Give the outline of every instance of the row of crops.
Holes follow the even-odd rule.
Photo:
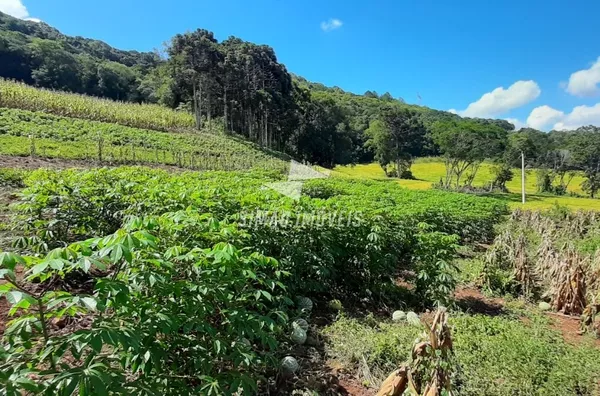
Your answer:
[[[170,133],[129,127],[115,124],[63,117],[39,112],[5,108],[0,108],[0,154],[23,156],[29,155],[46,157],[89,160],[114,163],[149,163],[171,165],[203,170],[242,170],[254,168],[269,169],[285,169],[285,161],[251,143],[230,137],[208,133]]]
[[[175,111],[159,105],[125,103],[70,93],[35,88],[21,83],[0,79],[0,107],[14,108],[48,113],[68,117],[114,123],[127,126],[164,131],[184,129],[195,127],[194,117],[190,113]]]
[[[266,186],[281,179],[276,172],[214,172],[173,174],[139,167],[90,170],[36,171],[24,178],[25,189],[16,208],[18,227],[24,236],[15,240],[15,253],[0,254],[3,276],[10,281],[1,289],[19,318],[8,325],[2,354],[0,383],[15,393],[23,390],[67,394],[78,388],[81,394],[119,392],[170,394],[233,394],[241,389],[249,395],[274,385],[268,378],[276,378],[280,360],[295,350],[293,344],[307,340],[292,324],[303,324],[298,318],[311,319],[307,296],[317,303],[333,299],[352,302],[367,298],[382,302],[388,299],[394,273],[402,266],[433,271],[427,282],[418,283],[416,292],[426,305],[436,297],[430,292],[446,280],[434,271],[459,240],[488,241],[495,224],[507,209],[496,200],[450,193],[407,191],[389,183],[348,180],[322,180],[306,182],[300,200],[288,198]],[[70,318],[86,324],[68,332],[54,325]],[[14,276],[17,266],[25,267],[25,280]],[[285,358],[287,368],[294,359]]]

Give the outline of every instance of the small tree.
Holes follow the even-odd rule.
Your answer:
[[[573,137],[571,143],[572,161],[574,166],[585,173],[586,180],[582,183],[582,188],[594,198],[600,189],[600,131],[594,131],[588,132],[577,132]]]
[[[447,121],[439,121],[434,124],[432,130],[432,137],[434,142],[439,148],[444,157],[446,169],[446,177],[443,181],[444,188],[460,187],[462,178],[466,173],[465,186],[471,186],[481,163],[486,159],[498,158],[505,150],[507,139],[507,131],[495,124],[482,124],[472,120],[449,120]]]
[[[425,135],[425,129],[416,112],[403,108],[389,108],[382,113],[379,119],[372,122],[366,133],[369,139],[367,144],[374,149],[376,159],[389,177],[391,173],[388,167],[392,164],[395,166],[396,176],[400,178],[408,173],[413,162],[413,158],[419,154],[422,147]]]

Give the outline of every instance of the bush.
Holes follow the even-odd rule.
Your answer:
[[[21,188],[24,187],[24,180],[27,174],[27,172],[23,170],[18,169],[6,168],[0,168],[0,186],[5,186]]]
[[[0,354],[0,384],[10,395],[25,392],[71,395],[74,391],[80,394],[231,394],[243,389],[245,394],[257,393],[257,382],[270,370],[276,370],[278,361],[274,355],[278,344],[277,339],[286,327],[288,308],[291,302],[281,281],[285,275],[276,260],[235,246],[249,237],[235,226],[192,211],[165,214],[159,217],[129,220],[124,228],[111,235],[55,249],[44,258],[22,257],[7,253],[0,253],[0,269],[7,282],[1,286],[0,292],[12,305],[11,314],[19,313],[7,326]],[[53,289],[57,279],[78,273],[90,275],[99,271],[108,275],[93,278],[93,291],[88,295]],[[16,264],[29,267],[27,280],[40,286],[23,283],[14,276]],[[63,329],[56,324],[75,320],[77,324]]]
[[[447,306],[450,304],[457,282],[455,275],[458,269],[453,262],[456,253],[458,238],[456,235],[449,235],[438,232],[427,232],[428,226],[421,223],[421,230],[417,235],[417,244],[415,252],[416,293],[423,305],[427,306],[431,304],[438,306]]]

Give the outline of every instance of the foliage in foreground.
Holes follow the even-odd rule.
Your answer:
[[[452,376],[455,369],[453,362],[453,343],[450,330],[448,326],[448,316],[445,308],[438,308],[430,325],[424,321],[420,323],[425,329],[421,336],[413,343],[411,360],[392,373],[382,384],[376,396],[402,396],[406,390],[410,389],[413,394],[428,396],[444,394],[452,395]]]
[[[254,394],[263,374],[276,366],[277,337],[286,322],[290,303],[281,280],[285,275],[276,260],[248,250],[235,248],[249,236],[233,225],[218,221],[211,216],[188,211],[144,219],[134,218],[114,234],[55,249],[45,257],[23,257],[9,253],[0,253],[0,275],[7,281],[0,288],[0,293],[11,305],[10,315],[14,315],[5,332],[0,353],[0,382],[7,395],[19,395],[23,392],[70,395],[74,392],[84,395],[121,393],[140,394],[232,394],[243,388],[245,394]],[[90,293],[70,291],[58,287],[72,277],[88,278],[92,286]],[[18,266],[26,268],[25,279],[15,273]]]
[[[428,278],[423,280],[423,296],[426,303],[444,299],[439,293],[451,288],[451,280],[444,276],[446,271],[437,265],[451,256],[458,238],[448,236],[456,233],[463,241],[485,241],[493,234],[493,227],[505,210],[505,206],[495,200],[434,191],[422,192],[409,191],[390,184],[336,179],[311,182],[305,185],[304,196],[297,202],[265,186],[277,180],[265,173],[187,173],[172,175],[162,171],[139,168],[118,168],[87,171],[36,171],[27,179],[21,202],[17,207],[23,227],[30,238],[17,243],[44,251],[81,239],[116,232],[126,215],[159,215],[166,212],[190,209],[237,223],[251,235],[247,246],[279,260],[284,268],[292,273],[290,288],[308,293],[329,293],[344,298],[377,290],[391,282],[399,266],[418,264]],[[434,284],[438,286],[437,291],[426,291]],[[431,246],[436,252],[425,253]]]
[[[597,379],[600,374],[600,350],[591,345],[574,346],[566,343],[559,334],[548,328],[547,318],[534,316],[525,322],[520,319],[505,316],[491,317],[480,315],[452,315],[450,319],[455,356],[458,367],[453,385],[455,391],[462,395],[555,395],[559,389],[561,395],[596,395],[600,390]],[[370,321],[361,321],[356,319],[342,318],[326,329],[325,333],[329,339],[328,354],[347,369],[355,370],[368,386],[376,386],[399,364],[409,359],[410,346],[419,333],[419,328],[405,324]]]

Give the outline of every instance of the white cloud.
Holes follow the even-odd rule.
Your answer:
[[[538,85],[535,81],[530,80],[528,81],[518,81],[513,84],[507,89],[503,87],[499,87],[490,92],[486,93],[477,101],[470,104],[466,110],[457,112],[462,116],[469,117],[492,118],[524,105],[534,100],[540,95],[541,91]]]
[[[515,118],[506,118],[505,120],[509,122],[515,126],[515,130],[519,130],[522,128],[526,127],[527,125],[521,121]]]
[[[454,114],[458,114],[458,111],[455,109],[449,109],[448,112]]]
[[[27,9],[21,0],[0,0],[0,11],[7,14],[17,18],[29,21],[36,22],[41,22],[41,20],[36,18],[31,18]]]
[[[593,125],[600,126],[600,103],[598,103],[593,106],[588,106],[584,105],[576,107],[559,122],[554,125],[554,129],[559,130],[567,130],[576,129],[582,126]]]
[[[567,92],[573,95],[582,97],[600,95],[600,90],[598,86],[600,82],[600,56],[593,65],[588,69],[581,70],[573,73],[570,77],[566,88]]]
[[[527,125],[535,129],[542,130],[546,127],[561,120],[564,116],[564,112],[554,109],[546,105],[545,105],[534,108],[527,119]]]
[[[323,31],[327,32],[338,29],[338,28],[342,27],[343,23],[340,19],[332,18],[327,21],[323,21],[320,26]]]

